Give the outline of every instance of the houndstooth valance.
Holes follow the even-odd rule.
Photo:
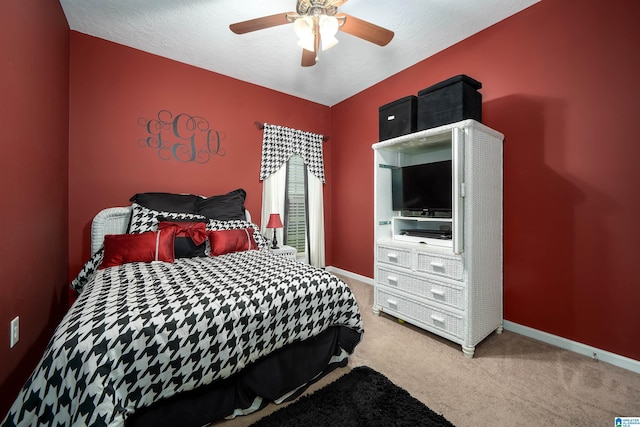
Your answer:
[[[284,163],[287,162],[292,155],[300,155],[303,159],[309,170],[312,173],[324,183],[325,181],[322,147],[323,135],[312,133],[281,126],[264,124],[262,156],[260,179],[263,180],[281,168]]]

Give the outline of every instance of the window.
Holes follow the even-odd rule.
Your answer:
[[[302,157],[295,155],[290,158],[287,164],[287,180],[285,196],[285,203],[284,240],[285,244],[296,248],[298,253],[298,257],[304,257],[306,250],[307,227],[306,196],[306,184],[305,180],[306,172],[306,167]]]

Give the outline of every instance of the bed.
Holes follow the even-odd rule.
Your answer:
[[[124,426],[163,425],[200,426],[216,420],[250,413],[272,402],[281,402],[297,397],[307,386],[338,366],[344,366],[364,333],[356,300],[346,284],[326,271],[269,252],[266,241],[242,206],[241,219],[236,214],[215,219],[200,214],[211,212],[171,205],[141,205],[145,198],[134,196],[132,206],[105,209],[94,217],[91,230],[92,256],[71,284],[80,294],[57,328],[40,361],[11,408],[1,426],[58,425]],[[178,255],[178,240],[189,241],[189,250],[206,248],[203,255],[166,259],[161,255],[163,244],[172,240],[174,255]],[[133,246],[155,246],[151,259],[141,250],[132,255]],[[114,242],[126,247],[125,254],[114,257]]]

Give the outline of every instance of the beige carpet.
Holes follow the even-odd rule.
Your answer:
[[[386,315],[376,316],[372,314],[373,289],[370,285],[343,277],[355,294],[364,320],[365,334],[350,360],[349,367],[338,369],[310,388],[309,393],[334,380],[355,366],[366,365],[380,372],[435,411],[442,414],[458,427],[509,426],[614,426],[614,416],[640,416],[640,375],[632,372],[507,331],[500,335],[493,334],[477,346],[474,359],[463,357],[460,346],[407,324],[401,324]],[[271,405],[258,413],[213,424],[217,427],[245,426],[281,407]]]

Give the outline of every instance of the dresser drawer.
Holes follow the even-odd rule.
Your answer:
[[[403,267],[407,268],[411,268],[412,260],[412,251],[410,250],[384,246],[377,246],[377,256],[378,261],[389,264]]]
[[[442,276],[451,278],[455,280],[463,280],[463,266],[462,259],[459,257],[449,256],[424,252],[417,252],[417,260],[416,271],[440,275]]]
[[[380,266],[377,269],[377,280],[379,284],[403,290],[403,291],[423,297],[433,301],[445,304],[459,309],[464,310],[464,287],[448,283],[441,280],[436,280],[413,276],[410,274],[399,272]]]
[[[377,296],[377,303],[381,306],[383,311],[388,312],[393,315],[406,316],[416,320],[426,325],[446,332],[449,334],[459,338],[463,338],[463,333],[464,321],[463,316],[427,305],[417,301],[413,301],[403,296],[389,292],[380,288],[376,288]]]

